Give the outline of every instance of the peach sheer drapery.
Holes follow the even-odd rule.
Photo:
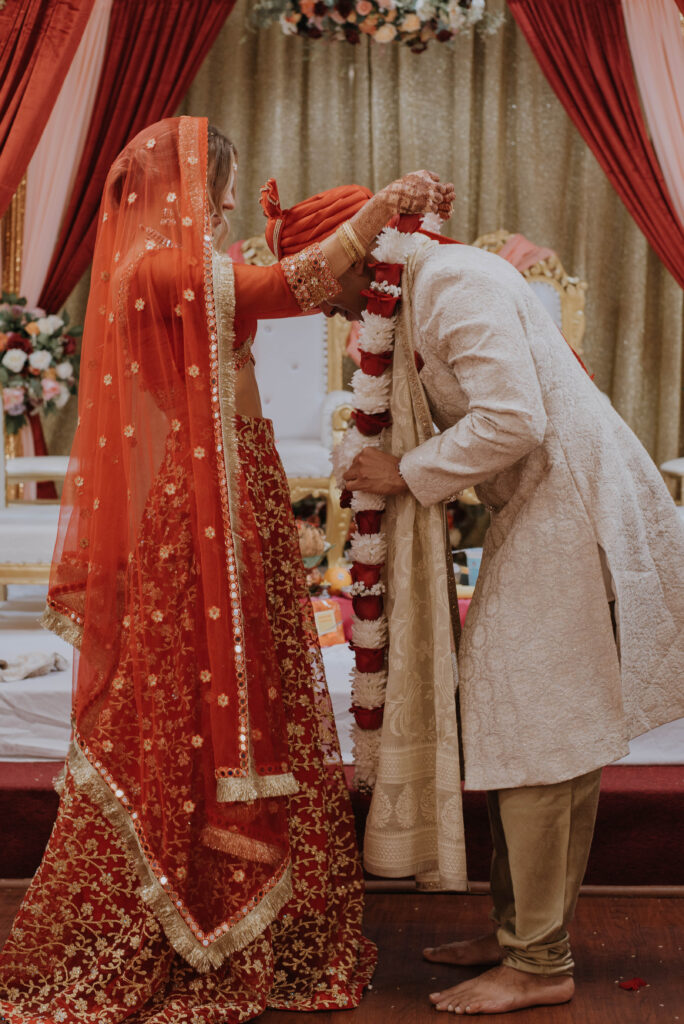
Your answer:
[[[89,128],[94,101],[103,63],[112,0],[95,0],[89,20],[50,117],[29,165],[28,173],[23,255],[20,291],[31,307],[36,304],[44,283]]]
[[[684,226],[684,37],[680,25],[680,15],[674,0],[649,0],[648,4],[639,0],[622,0],[622,4],[632,59],[651,137],[672,202],[680,220]]]

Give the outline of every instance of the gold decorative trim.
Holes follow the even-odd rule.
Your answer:
[[[172,947],[198,972],[205,973],[221,966],[229,955],[245,947],[264,931],[292,896],[291,864],[288,860],[280,878],[255,908],[215,941],[199,940],[185,922],[155,875],[142,850],[131,818],[119,802],[108,784],[95,769],[76,743],[71,741],[67,764],[75,783],[96,805],[106,819],[116,831],[131,865],[141,881],[140,897],[154,913]]]
[[[343,360],[352,326],[347,320],[337,315],[327,319],[327,387],[329,392],[343,389]]]
[[[27,177],[25,173],[2,220],[2,291],[18,294],[20,290],[22,263],[27,181]]]
[[[253,236],[245,240],[241,246],[244,262],[249,265],[264,266],[269,266],[276,263],[277,259],[269,247],[263,234],[259,235]]]
[[[74,622],[66,616],[47,606],[39,620],[40,625],[45,629],[55,634],[75,648],[80,650],[83,637],[83,626]]]
[[[206,826],[201,835],[201,840],[203,844],[213,849],[235,855],[250,861],[268,864],[277,864],[283,856],[283,849],[263,842],[242,834],[213,826]]]
[[[245,777],[221,778],[217,779],[217,802],[249,802],[262,798],[294,795],[299,792],[299,787],[294,777],[291,773],[280,775],[267,776],[257,775],[252,765],[249,776]]]
[[[45,584],[49,583],[51,567],[50,563],[0,563],[0,584],[11,584],[15,583],[32,584]]]

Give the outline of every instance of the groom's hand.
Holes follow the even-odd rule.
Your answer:
[[[407,492],[408,488],[398,469],[399,459],[374,447],[366,447],[358,454],[345,474],[345,487],[352,491],[361,491],[384,495],[398,494]]]

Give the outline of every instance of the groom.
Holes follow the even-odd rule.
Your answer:
[[[638,440],[600,393],[520,274],[500,257],[471,247],[418,239],[402,276],[402,290],[411,318],[403,317],[437,433],[400,457],[371,446],[361,451],[344,475],[349,490],[408,497],[422,507],[439,505],[474,484],[491,517],[478,583],[461,638],[458,656],[458,683],[466,788],[486,790],[494,850],[491,873],[494,930],[479,938],[424,951],[426,958],[444,963],[496,965],[478,977],[430,997],[437,1009],[465,1014],[501,1012],[571,999],[574,964],[567,935],[591,846],[602,767],[627,754],[629,738],[684,715],[684,692],[679,681],[684,653],[684,531],[660,475]],[[369,262],[358,262],[340,278],[341,292],[322,311],[360,319],[373,273]]]

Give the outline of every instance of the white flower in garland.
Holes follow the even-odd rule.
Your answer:
[[[367,535],[356,533],[351,537],[350,552],[351,559],[355,562],[367,565],[374,565],[383,564],[386,558],[387,550],[387,544],[386,537],[382,534],[373,534]]]
[[[351,382],[354,395],[355,407],[368,414],[374,414],[382,412],[388,408],[391,383],[391,372],[386,372],[379,376],[368,375],[359,369],[353,375]]]
[[[355,616],[352,617],[352,639],[355,646],[372,649],[379,649],[385,646],[388,640],[388,621],[385,615],[375,620],[362,620]]]
[[[367,492],[356,491],[352,493],[351,508],[354,513],[365,511],[381,511],[385,509],[386,505],[386,496],[374,494]]]
[[[385,698],[385,691],[387,680],[387,676],[385,672],[368,673],[362,672],[354,668],[351,675],[352,704],[363,708],[372,709],[382,705]]]

